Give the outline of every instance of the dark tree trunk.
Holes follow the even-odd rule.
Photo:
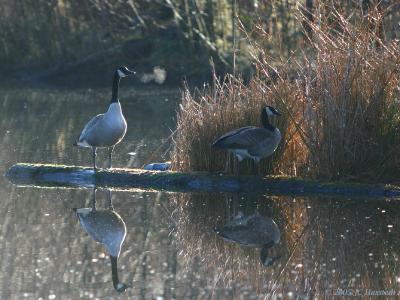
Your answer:
[[[307,40],[308,39],[311,40],[312,36],[312,28],[311,24],[312,24],[314,20],[313,11],[313,0],[306,0],[305,3],[305,8],[303,12],[305,18],[302,23],[303,23],[303,27],[305,31]]]

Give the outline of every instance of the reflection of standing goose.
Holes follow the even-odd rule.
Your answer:
[[[128,285],[120,282],[118,277],[117,262],[120,253],[121,247],[124,241],[126,234],[126,227],[124,222],[120,215],[115,212],[111,203],[111,192],[109,191],[109,209],[96,209],[95,205],[96,197],[96,193],[95,189],[91,208],[86,208],[74,209],[76,212],[80,222],[85,231],[96,241],[104,245],[110,255],[113,285],[118,292],[122,292],[127,289]]]
[[[215,229],[216,233],[228,241],[246,246],[261,247],[260,259],[264,266],[271,266],[278,257],[268,257],[268,250],[280,241],[280,230],[274,221],[270,218],[261,216],[258,212],[250,216],[245,216],[240,212],[231,222],[220,228]]]

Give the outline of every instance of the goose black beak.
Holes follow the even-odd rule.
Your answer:
[[[129,76],[137,74],[135,73],[137,72],[127,69],[126,71],[129,73],[127,75]]]

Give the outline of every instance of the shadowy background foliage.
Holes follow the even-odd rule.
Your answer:
[[[0,73],[4,84],[21,81],[25,84],[101,85],[107,83],[116,65],[125,64],[136,70],[142,81],[151,80],[151,73],[166,74],[166,83],[179,86],[185,78],[190,85],[201,82],[211,82],[210,86],[195,92],[186,90],[178,114],[178,121],[172,158],[175,169],[217,171],[225,168],[226,154],[212,150],[209,146],[216,137],[233,128],[246,125],[259,125],[260,108],[268,103],[277,106],[285,115],[277,123],[284,136],[281,146],[272,158],[264,162],[262,169],[270,173],[328,178],[383,178],[398,175],[399,113],[399,41],[400,4],[397,0],[387,1],[317,1],[171,0],[87,0],[32,0],[18,1],[4,0],[0,9]]]
[[[313,21],[314,15],[319,17],[316,21],[335,27],[335,12],[357,19],[369,20],[372,27],[386,38],[395,38],[398,34],[399,8],[395,1],[380,1],[378,6],[373,0],[353,1],[298,1],[220,0],[89,0],[85,1],[69,0],[27,0],[21,1],[3,0],[0,9],[0,47],[1,75],[7,79],[22,79],[36,83],[50,79],[56,83],[62,84],[66,82],[79,84],[85,75],[84,83],[93,82],[102,83],[109,78],[111,70],[118,64],[127,64],[144,73],[149,73],[155,65],[167,70],[167,82],[174,84],[180,83],[184,78],[200,82],[211,79],[210,64],[211,57],[218,75],[232,72],[233,64],[232,54],[235,47],[236,71],[244,74],[247,80],[254,70],[249,59],[249,53],[252,49],[241,30],[235,24],[240,20],[244,29],[255,39],[259,38],[260,45],[273,57],[289,58],[304,42],[304,31],[311,34],[310,26],[298,20],[298,10],[303,11],[308,19]],[[381,21],[369,17],[369,12],[376,10],[383,12]],[[256,24],[265,33],[261,37],[253,30]]]

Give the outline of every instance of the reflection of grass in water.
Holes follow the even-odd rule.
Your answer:
[[[303,244],[293,258],[294,265],[301,263],[303,267],[299,270],[303,272],[302,277],[309,279],[303,282],[303,289],[312,296],[324,296],[326,291],[331,291],[340,288],[357,288],[386,289],[395,288],[395,281],[399,271],[396,261],[399,254],[395,252],[399,244],[393,238],[399,235],[394,232],[388,234],[386,222],[392,223],[396,229],[400,224],[392,218],[399,214],[399,209],[394,205],[383,202],[367,201],[363,203],[359,200],[313,199],[304,203],[306,206],[311,205],[307,212],[298,209],[295,202],[293,206],[281,207],[291,215],[292,222],[305,217],[301,214],[308,213],[309,229],[302,240]],[[290,272],[285,272],[280,280],[296,282]],[[388,214],[383,216],[376,208],[385,209]],[[374,254],[371,258],[368,253]],[[381,265],[385,266],[381,270]]]
[[[263,199],[242,199],[236,199],[232,202],[229,196],[223,195],[204,196],[200,195],[173,195],[175,211],[173,217],[176,221],[176,231],[178,247],[182,252],[182,264],[184,269],[192,274],[196,288],[204,287],[207,292],[221,295],[226,292],[239,296],[244,296],[246,291],[251,294],[262,292],[268,282],[279,269],[280,261],[273,268],[266,268],[261,265],[260,258],[260,249],[242,246],[227,242],[212,231],[216,225],[223,225],[229,222],[234,214],[241,210],[246,214],[252,214],[258,205],[260,214],[270,216],[273,210],[274,202],[268,202],[266,206]],[[276,252],[285,257],[284,249],[285,242],[283,237],[282,244],[271,250],[275,256]],[[242,207],[237,206],[241,201]]]
[[[227,223],[237,208],[233,207],[228,196],[215,195],[211,197],[196,195],[174,195],[174,209],[173,217],[176,221],[177,249],[182,252],[180,262],[183,269],[191,275],[195,287],[207,287],[210,293],[221,293],[225,291],[243,296],[245,291],[262,295],[293,292],[297,296],[306,295],[323,297],[327,291],[339,288],[365,288],[386,289],[395,288],[399,269],[397,260],[399,259],[397,233],[400,225],[397,217],[399,209],[392,203],[356,200],[275,198],[267,202],[263,199],[245,199],[242,203],[249,206],[240,208],[250,214],[258,204],[260,213],[272,217],[277,223],[282,233],[282,241],[273,252],[283,256],[273,268],[263,268],[259,261],[259,250],[248,248],[225,242],[211,231],[214,225]],[[388,233],[387,223],[394,225],[392,233]],[[377,207],[386,210],[385,214],[378,212]],[[374,253],[371,258],[368,253]],[[370,227],[375,234],[369,231]]]

